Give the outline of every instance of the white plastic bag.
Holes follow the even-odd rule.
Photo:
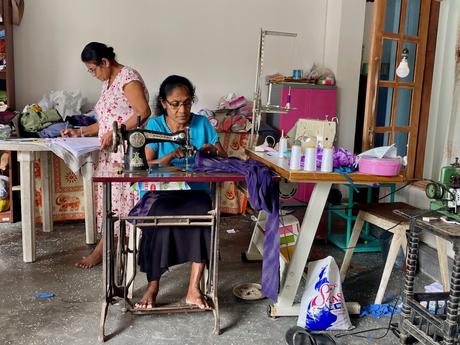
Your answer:
[[[52,108],[56,109],[64,120],[68,116],[76,115],[81,114],[81,108],[85,101],[85,99],[82,95],[80,91],[67,91],[60,90],[56,91],[51,91],[41,99],[38,103],[43,110],[52,109]]]
[[[342,291],[340,276],[337,265],[332,257],[329,256],[324,259],[308,263],[308,274],[304,292],[302,297],[299,316],[296,324],[309,330],[347,330],[352,327]]]
[[[396,146],[393,144],[389,146],[386,146],[376,147],[366,151],[359,154],[358,157],[373,157],[381,159],[382,158],[396,158],[397,156],[397,150]]]

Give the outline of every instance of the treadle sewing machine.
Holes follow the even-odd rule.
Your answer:
[[[188,158],[194,154],[195,149],[190,143],[190,131],[188,127],[183,130],[171,134],[143,129],[140,125],[140,116],[137,119],[137,127],[128,130],[123,123],[120,127],[116,121],[113,122],[112,139],[113,139],[112,150],[115,154],[118,150],[118,147],[121,145],[124,156],[124,164],[123,169],[126,171],[144,171],[149,169],[145,154],[145,146],[150,143],[166,142],[170,142],[178,144],[182,146],[185,157],[186,166],[184,170],[188,171]]]
[[[212,311],[214,318],[214,334],[220,334],[220,321],[218,297],[218,271],[220,204],[221,182],[243,182],[245,178],[242,174],[228,173],[206,173],[190,172],[174,167],[161,167],[147,170],[147,164],[143,150],[146,144],[154,142],[173,142],[183,146],[187,156],[193,154],[194,149],[190,144],[190,138],[188,128],[183,131],[170,134],[159,133],[138,128],[127,130],[123,125],[118,128],[118,124],[113,124],[113,145],[112,150],[116,151],[121,143],[124,150],[126,170],[118,173],[108,171],[104,172],[97,172],[93,177],[93,182],[102,184],[103,195],[102,199],[103,247],[103,281],[104,291],[99,328],[99,341],[106,341],[105,324],[109,308],[118,299],[122,299],[122,312],[130,312],[134,314],[153,314],[177,312],[193,312]],[[171,296],[162,296],[154,308],[144,309],[136,308],[135,303],[132,299],[133,287],[137,269],[137,236],[138,228],[148,227],[179,226],[186,228],[192,226],[209,226],[211,239],[208,272],[202,283],[202,291],[208,300],[210,309],[200,309],[196,306],[168,300]],[[141,182],[156,183],[185,182],[209,182],[212,187],[213,207],[207,214],[199,215],[141,216],[124,216],[112,210],[112,187],[119,183],[137,183]],[[130,222],[133,226],[128,245],[125,240],[126,227]],[[114,225],[117,220],[120,224],[120,232],[118,237],[117,246],[114,232]]]

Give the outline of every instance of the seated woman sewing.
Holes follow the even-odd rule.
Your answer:
[[[141,271],[147,274],[148,285],[144,294],[135,308],[146,309],[154,307],[159,288],[160,277],[170,266],[191,261],[191,271],[185,303],[195,305],[202,309],[209,307],[199,288],[200,281],[206,264],[209,260],[210,246],[210,227],[199,226],[186,228],[169,226],[143,229],[139,253],[139,263]],[[171,133],[190,127],[191,144],[198,149],[226,157],[225,151],[219,142],[218,135],[206,117],[191,113],[191,107],[195,99],[195,88],[188,79],[175,75],[166,78],[160,86],[155,114],[160,115],[149,120],[145,129],[162,132]],[[190,183],[191,190],[185,191],[167,191],[151,192],[143,197],[130,214],[136,213],[136,209],[144,207],[147,198],[149,206],[148,216],[206,214],[211,208],[211,200],[209,194],[209,185],[201,183]],[[169,142],[147,144],[146,149],[146,156],[149,164],[175,165],[184,163],[185,153],[179,145]]]

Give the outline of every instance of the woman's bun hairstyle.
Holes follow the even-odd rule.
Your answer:
[[[99,66],[102,62],[103,57],[104,58],[110,61],[115,61],[115,57],[114,48],[110,47],[105,44],[98,42],[89,42],[84,48],[81,53],[81,61],[89,63],[94,63]]]

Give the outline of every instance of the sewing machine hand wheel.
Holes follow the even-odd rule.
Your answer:
[[[426,186],[425,190],[426,196],[431,199],[439,200],[443,198],[445,191],[445,189],[443,185],[438,183],[430,183]]]
[[[112,152],[117,153],[118,149],[118,147],[122,142],[122,137],[120,129],[118,126],[118,122],[116,121],[113,122],[112,137]]]

